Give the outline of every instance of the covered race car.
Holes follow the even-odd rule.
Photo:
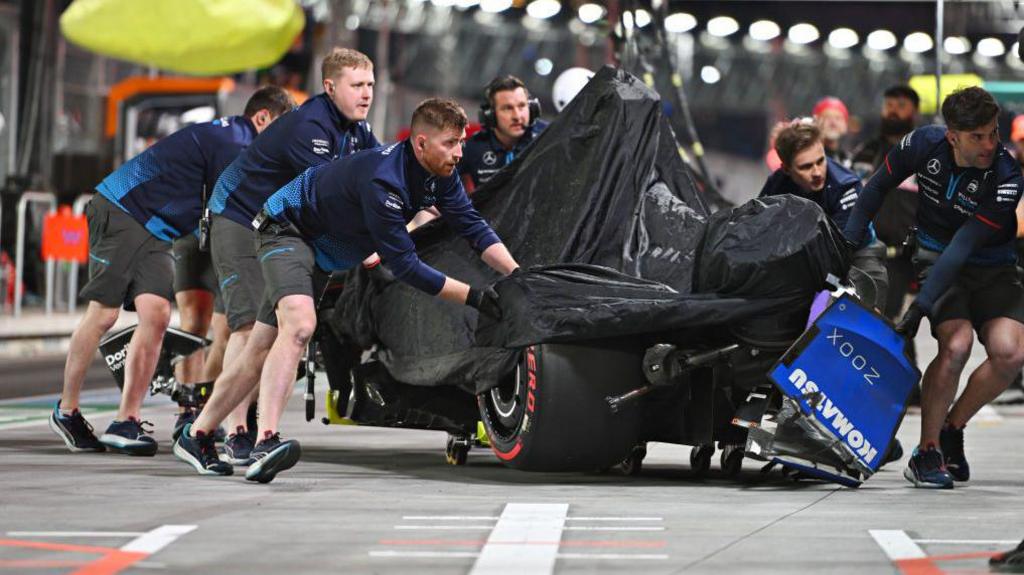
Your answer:
[[[440,221],[413,233],[421,259],[443,272],[477,286],[494,282],[503,312],[500,322],[477,317],[477,311],[432,298],[402,284],[359,269],[335,279],[322,297],[317,342],[330,382],[329,420],[449,431],[449,461],[462,463],[480,419],[494,453],[506,466],[526,470],[597,470],[620,464],[637,472],[649,440],[694,445],[691,462],[697,472],[707,471],[718,442],[725,473],[738,473],[744,454],[854,486],[877,469],[904,413],[907,395],[919,376],[887,322],[846,294],[807,330],[812,301],[830,277],[845,278],[850,260],[836,228],[814,203],[790,196],[754,200],[737,208],[709,213],[682,159],[656,93],[626,72],[605,67],[533,144],[474,195],[474,203],[526,271],[500,279]],[[824,322],[845,340],[832,351],[821,345]],[[804,368],[803,349],[814,349],[815,365]],[[872,371],[865,391],[861,380],[869,363]],[[860,359],[850,362],[847,343]]]

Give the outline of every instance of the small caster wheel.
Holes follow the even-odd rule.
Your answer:
[[[640,444],[633,447],[627,456],[617,467],[620,472],[624,475],[631,476],[639,475],[642,469],[643,461],[647,454],[646,444]]]
[[[711,461],[715,453],[715,448],[713,444],[706,444],[693,447],[690,453],[690,465],[693,472],[697,477],[701,477],[705,476],[710,468]]]
[[[466,464],[468,456],[472,443],[470,438],[461,436],[449,435],[446,446],[446,460],[449,465],[461,466]]]
[[[735,477],[740,473],[744,456],[744,446],[740,445],[728,445],[723,448],[721,455],[720,463],[723,474],[727,477]]]

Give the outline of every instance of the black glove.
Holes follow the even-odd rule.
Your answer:
[[[482,290],[470,286],[466,301],[466,305],[470,306],[478,310],[482,314],[489,316],[496,320],[500,320],[502,316],[501,308],[498,302],[499,297],[493,288],[488,287]]]
[[[927,315],[923,308],[913,302],[897,324],[894,330],[909,339],[913,339],[917,334],[922,318]]]
[[[373,284],[379,289],[382,289],[396,280],[391,272],[381,263],[377,263],[371,267],[364,267]]]
[[[509,273],[507,277],[513,277],[523,273],[521,267],[517,267]]]

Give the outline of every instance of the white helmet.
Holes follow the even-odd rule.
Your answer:
[[[553,85],[553,101],[557,112],[561,112],[569,103],[586,85],[595,74],[591,71],[582,67],[573,67],[562,72],[556,79]]]

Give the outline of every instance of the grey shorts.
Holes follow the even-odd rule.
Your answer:
[[[259,245],[258,252],[260,264],[266,283],[265,295],[259,311],[258,322],[277,327],[276,306],[281,298],[291,295],[306,295],[314,298],[313,275],[315,266],[313,249],[291,228],[275,224],[271,224],[257,234]]]
[[[109,307],[123,306],[125,310],[134,311],[134,298],[141,294],[154,294],[173,302],[174,263],[171,253],[171,243],[155,237],[130,215],[97,193],[86,206],[85,211],[88,223],[89,249],[88,283],[80,290],[80,296],[87,301],[94,301]]]
[[[224,217],[214,214],[211,223],[211,255],[226,313],[229,329],[234,332],[256,321],[260,303],[263,299],[264,283],[262,272],[256,257],[255,231]]]
[[[1024,323],[1024,287],[1021,283],[1016,266],[1010,265],[993,267],[965,265],[961,269],[953,285],[935,302],[931,318],[933,327],[948,320],[961,319],[969,320],[976,331],[980,336],[982,326],[990,320],[1002,317]],[[939,254],[918,247],[913,259],[919,279],[923,283]]]
[[[224,313],[224,308],[215,271],[210,253],[200,251],[198,237],[194,234],[188,234],[173,242],[172,252],[175,262],[174,293],[192,290],[203,290],[214,294],[214,312],[219,313]]]

